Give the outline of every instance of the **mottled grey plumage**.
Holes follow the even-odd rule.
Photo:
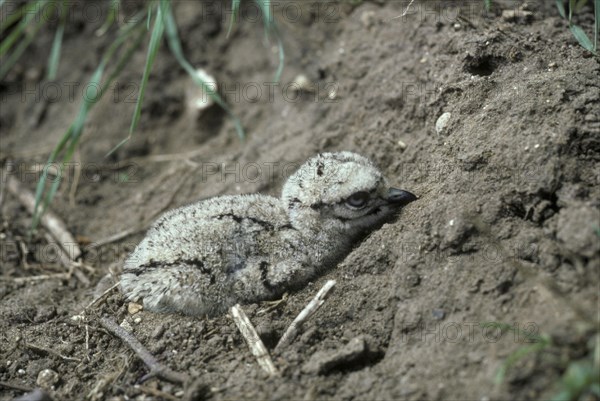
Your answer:
[[[408,192],[388,187],[386,178],[367,158],[351,152],[322,153],[308,161],[284,184],[281,199],[263,195],[222,196],[202,201],[167,212],[151,227],[146,236],[126,261],[121,279],[122,290],[130,300],[143,300],[145,309],[158,312],[179,312],[191,315],[213,315],[224,311],[235,303],[246,303],[276,298],[288,290],[303,286],[321,272],[340,261],[350,251],[353,244],[363,235],[379,226],[416,197]]]

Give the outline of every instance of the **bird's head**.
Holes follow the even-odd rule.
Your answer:
[[[310,159],[297,170],[285,183],[282,193],[282,200],[289,213],[292,225],[299,230],[319,231],[326,230],[353,237],[377,227],[399,212],[404,206],[418,198],[410,192],[390,187],[387,180],[376,166],[368,159],[356,153],[345,151],[333,153],[322,153]]]

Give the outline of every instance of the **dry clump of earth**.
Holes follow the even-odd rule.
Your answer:
[[[415,2],[407,15],[401,17],[407,2],[332,2],[327,9],[308,2],[293,3],[301,12],[293,19],[281,9],[276,11],[286,50],[286,64],[281,83],[268,97],[277,58],[265,43],[262,23],[241,19],[228,40],[226,18],[213,18],[195,2],[174,3],[184,49],[190,61],[215,77],[220,91],[244,124],[248,138],[240,142],[227,115],[214,105],[198,113],[186,109],[189,78],[163,45],[150,79],[139,128],[131,141],[108,159],[103,156],[126,135],[135,104],[131,100],[146,58],[140,49],[115,86],[91,112],[78,153],[80,179],[69,171],[51,209],[61,217],[84,251],[80,273],[36,280],[30,277],[63,273],[44,228],[27,237],[30,216],[15,197],[3,190],[1,207],[0,364],[0,399],[8,400],[39,387],[55,400],[107,400],[179,398],[196,399],[489,399],[549,399],[570,362],[588,357],[598,311],[600,113],[599,62],[578,45],[552,3],[531,3],[521,19],[512,3],[497,1],[489,14],[476,2],[458,9],[457,3]],[[158,212],[219,194],[278,193],[286,177],[307,158],[321,151],[352,150],[372,158],[394,184],[418,194],[420,199],[405,209],[401,218],[367,237],[340,265],[278,305],[255,304],[243,306],[268,348],[272,349],[289,324],[328,278],[338,281],[334,291],[297,339],[273,359],[282,376],[270,377],[261,371],[229,315],[211,319],[155,314],[128,305],[117,291],[87,311],[84,319],[74,319],[102,290],[96,285],[109,271],[116,272]],[[34,165],[43,163],[77,112],[78,102],[65,95],[52,102],[40,94],[49,84],[41,79],[53,35],[52,29],[42,32],[0,88],[1,161],[11,160],[24,187],[35,190]],[[86,82],[113,35],[94,36],[102,21],[87,21],[80,15],[66,30],[57,83]],[[186,389],[154,378],[136,387],[148,370],[120,340],[107,333],[97,322],[102,315],[126,322],[137,339],[165,365],[196,378],[195,387]],[[495,383],[496,374],[508,357],[528,343],[524,332],[548,336],[552,343],[542,351],[524,356],[509,368],[502,383]],[[593,11],[587,6],[576,18],[585,29],[593,25]],[[91,245],[127,229],[133,234],[98,247]],[[491,330],[487,322],[509,325],[519,330]],[[284,84],[300,80],[304,85],[286,92]]]

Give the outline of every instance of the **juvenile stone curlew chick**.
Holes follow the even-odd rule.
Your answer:
[[[276,298],[288,290],[303,286],[324,270],[334,265],[347,255],[357,240],[392,217],[416,197],[409,192],[389,187],[381,172],[366,157],[350,152],[322,153],[308,161],[284,183],[281,199],[263,195],[222,196],[202,201],[167,212],[153,224],[146,236],[126,261],[121,279],[122,290],[130,300],[141,301],[147,310],[158,312],[178,312],[190,315],[216,315],[236,303],[247,303]]]

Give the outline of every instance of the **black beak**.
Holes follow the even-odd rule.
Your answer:
[[[388,196],[387,198],[388,202],[392,203],[392,204],[400,206],[404,206],[418,199],[415,195],[407,191],[402,190],[394,188],[390,188],[388,192]]]

